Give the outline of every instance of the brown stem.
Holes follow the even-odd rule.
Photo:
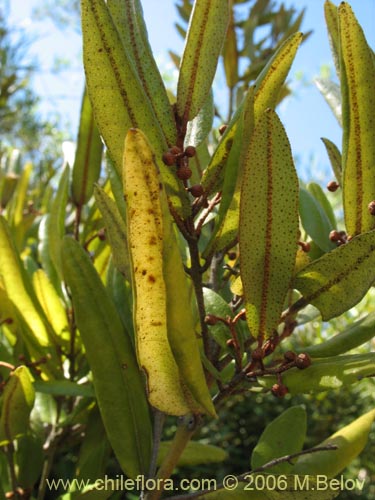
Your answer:
[[[198,247],[197,239],[188,241],[188,245],[190,254],[191,264],[189,271],[193,284],[195,292],[199,314],[204,351],[207,358],[211,361],[211,344],[207,325],[205,321],[206,314],[204,302],[202,276],[200,266],[199,250]]]
[[[149,470],[149,477],[152,478],[155,476],[156,470],[156,465],[158,453],[162,435],[163,428],[165,420],[165,414],[154,408],[154,419],[153,446],[151,460]]]
[[[198,428],[199,420],[193,416],[194,417],[189,416],[184,418],[183,422],[177,429],[176,433],[166,456],[157,473],[157,479],[165,480],[170,478],[171,474],[176,466],[180,457],[186,446]],[[161,482],[161,488],[159,489],[148,492],[145,496],[145,500],[159,500],[163,492],[163,485]]]

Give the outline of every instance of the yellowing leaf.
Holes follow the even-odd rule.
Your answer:
[[[35,396],[34,388],[32,384],[32,379],[29,370],[26,366],[20,366],[11,374],[9,379],[5,386],[2,401],[2,405],[0,423],[0,445],[6,444],[27,432],[29,427],[29,416],[34,404]]]
[[[354,238],[349,242],[326,254],[309,264],[297,274],[294,285],[303,295],[301,301],[306,304],[311,303],[321,311],[323,320],[328,320],[341,314],[359,302],[373,283],[375,279],[375,231],[370,231]]]
[[[244,174],[241,192],[239,236],[241,279],[244,292],[247,322],[253,336],[263,338],[272,335],[278,323],[294,269],[297,248],[298,226],[298,181],[291,154],[289,143],[282,125],[275,112],[269,108],[260,119],[255,128],[245,160]]]
[[[342,101],[343,123],[343,149],[342,153],[343,169],[343,195],[345,222],[348,234],[353,236],[375,228],[375,217],[369,213],[368,204],[375,199],[375,127],[373,122],[375,114],[375,68],[372,50],[368,45],[363,32],[348,3],[342,2],[338,8],[339,22]]]
[[[67,348],[70,340],[70,335],[68,321],[66,312],[62,302],[48,278],[47,274],[41,269],[39,269],[33,273],[33,285],[38,299],[49,322],[50,323],[57,338],[57,342],[63,342]]]
[[[12,241],[8,226],[4,218],[0,216],[0,278],[9,298],[25,321],[41,346],[48,346],[50,341],[47,329],[41,317],[39,308],[34,293],[23,269],[16,250]]]
[[[327,452],[322,451],[300,457],[294,467],[292,472],[301,475],[306,474],[317,475],[321,474],[330,478],[335,477],[359,455],[367,443],[369,433],[375,418],[375,410],[371,410],[344,427],[322,442],[320,446],[331,444],[338,446],[338,449]]]
[[[136,342],[138,361],[147,378],[148,397],[151,405],[168,414],[182,415],[191,412],[182,390],[179,371],[168,340],[167,309],[167,295],[163,272],[163,226],[162,213],[159,198],[159,184],[158,175],[151,150],[143,134],[134,128],[128,132],[125,142],[123,180],[127,207],[127,220],[128,240],[134,288]]]

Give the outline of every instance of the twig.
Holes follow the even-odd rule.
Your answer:
[[[190,240],[188,242],[191,264],[189,271],[193,284],[196,297],[199,314],[202,337],[205,354],[210,361],[211,357],[211,344],[207,325],[205,321],[206,314],[204,301],[203,290],[202,276],[200,268],[200,262],[198,245],[197,240]]]
[[[336,450],[339,446],[332,444],[328,444],[324,446],[319,446],[307,449],[293,454],[287,455],[274,459],[259,467],[240,475],[234,477],[237,479],[238,483],[243,482],[247,482],[249,474],[251,475],[262,472],[268,469],[285,462],[289,462],[298,457],[309,454],[317,452],[326,451],[331,451]],[[196,498],[205,494],[214,491],[209,489],[205,489],[200,491],[188,494],[169,497],[169,500],[189,500],[193,498]],[[223,489],[223,483],[216,484],[215,491],[219,491],[217,490]]]
[[[183,420],[181,425],[177,429],[176,433],[166,456],[157,473],[157,478],[163,480],[169,479],[173,471],[176,466],[181,455],[190,440],[196,431],[199,425],[199,420],[193,417],[187,416]],[[153,490],[146,493],[144,497],[147,500],[159,500],[163,492],[164,486],[162,483],[160,489]]]
[[[253,470],[246,474],[246,473],[239,476],[238,478],[240,481],[245,479],[248,474],[253,474],[258,473],[275,466],[285,462],[290,462],[294,459],[304,455],[322,451],[331,451],[336,450],[339,446],[332,444],[326,444],[328,445],[314,447],[292,454],[283,456],[272,460],[261,466]]]
[[[163,428],[165,420],[165,414],[156,409],[154,411],[154,425],[153,442],[153,446],[151,460],[149,470],[149,477],[152,478],[154,477],[156,472],[157,462],[158,453],[162,435]]]
[[[199,234],[206,219],[216,205],[220,202],[221,196],[221,192],[218,192],[210,201],[207,208],[204,210],[200,218],[197,223],[196,227],[196,231],[198,235]]]

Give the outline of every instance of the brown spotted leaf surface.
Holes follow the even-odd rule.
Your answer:
[[[341,79],[343,126],[343,149],[342,153],[343,169],[343,196],[345,223],[348,234],[353,235],[359,234],[375,228],[375,217],[369,213],[368,204],[375,199],[375,128],[374,124],[375,116],[375,68],[372,50],[368,45],[362,29],[354,15],[352,9],[346,2],[342,2],[338,8],[341,55]]]
[[[239,236],[241,274],[245,299],[247,321],[251,332],[254,337],[266,338],[272,335],[278,323],[294,269],[297,247],[298,219],[298,182],[287,137],[279,118],[273,110],[269,109],[261,117],[255,129],[245,160],[245,167],[241,193]]]
[[[311,303],[320,310],[323,320],[328,320],[341,314],[358,303],[375,280],[375,231],[370,231],[354,238],[349,242],[324,255],[307,266],[297,274],[294,286],[301,292],[306,303]]]

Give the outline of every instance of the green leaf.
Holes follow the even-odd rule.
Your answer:
[[[126,134],[130,128],[138,127],[145,131],[156,154],[163,181],[166,185],[168,194],[175,209],[181,215],[186,217],[189,213],[190,207],[187,194],[184,189],[182,184],[172,172],[161,160],[162,154],[167,150],[168,146],[161,128],[131,57],[124,49],[121,38],[117,30],[107,6],[103,0],[81,0],[83,43],[83,54],[88,92],[93,109],[96,123],[107,146],[111,158],[120,176],[122,175],[122,160],[124,140]]]
[[[328,320],[341,314],[358,303],[368,290],[375,280],[375,231],[370,231],[354,238],[349,242],[324,255],[303,268],[296,276],[293,286],[303,294],[302,303],[311,303],[320,310],[324,321]]]
[[[338,182],[341,186],[342,180],[342,159],[340,151],[334,143],[328,139],[324,138],[321,138],[325,146],[332,168]]]
[[[317,199],[307,190],[303,188],[300,188],[299,197],[299,211],[303,228],[307,233],[319,247],[323,252],[328,252],[336,248],[336,245],[330,241],[329,236],[331,230],[334,229],[330,220]]]
[[[62,239],[65,233],[65,227],[66,207],[68,199],[69,185],[69,175],[70,171],[69,166],[67,166],[61,176],[57,190],[52,203],[49,216],[46,223],[47,224],[46,228],[48,241],[48,249],[50,256],[50,258],[58,274],[61,278],[62,274],[61,265],[61,254],[60,252]]]
[[[1,413],[0,422],[0,446],[4,445],[25,434],[29,428],[29,421],[30,413],[34,405],[35,393],[32,383],[32,379],[29,370],[26,366],[20,366],[12,372],[6,384],[3,392]]]
[[[62,253],[64,276],[71,291],[77,325],[86,350],[87,358],[93,374],[94,385],[99,407],[108,438],[123,470],[132,479],[139,474],[145,474],[148,469],[151,450],[151,426],[149,412],[141,375],[138,368],[131,342],[119,318],[114,305],[110,300],[101,281],[85,251],[72,238],[65,238]]]
[[[223,49],[223,58],[226,81],[227,85],[230,89],[234,88],[238,81],[238,58],[237,42],[234,16],[233,7],[230,3],[230,15],[228,28]]]
[[[69,396],[76,397],[78,396],[95,398],[95,393],[91,384],[80,384],[67,380],[41,381],[36,380],[33,385],[36,391],[45,394],[50,394],[56,396]]]
[[[82,479],[89,480],[93,478],[98,478],[103,477],[106,471],[106,467],[111,451],[110,445],[107,439],[100,414],[96,406],[95,406],[89,415],[85,430],[85,435],[82,441],[79,453],[77,467],[77,478]]]
[[[107,235],[111,249],[114,263],[117,269],[125,276],[130,276],[129,261],[127,250],[126,224],[120,213],[114,200],[109,197],[103,189],[98,186],[95,186],[94,194],[96,202],[103,217]]]
[[[208,463],[218,463],[222,462],[228,458],[226,451],[219,447],[199,442],[200,441],[190,441],[184,449],[178,461],[177,466],[180,467],[192,467]],[[162,441],[160,444],[157,462],[159,466],[166,456],[171,445],[172,441]]]
[[[337,227],[337,222],[334,213],[333,209],[325,193],[320,185],[314,182],[310,182],[307,186],[307,190],[311,193],[318,202],[324,211],[330,222],[333,227]]]
[[[38,247],[38,256],[43,269],[46,273],[50,281],[53,285],[57,293],[63,298],[62,283],[60,278],[57,273],[56,269],[52,261],[50,253],[50,248],[49,239],[51,235],[53,240],[54,234],[50,235],[50,230],[49,231],[51,215],[52,214],[48,213],[42,217],[39,225],[38,234],[38,238],[39,242]]]
[[[350,7],[346,2],[342,2],[338,8],[339,19],[341,78],[343,117],[343,196],[345,223],[348,234],[353,236],[375,228],[375,217],[371,215],[368,209],[368,204],[375,199],[375,128],[373,122],[375,114],[375,94],[374,90],[375,72],[375,67],[372,50],[368,45],[362,30]]]
[[[251,458],[251,468],[255,469],[267,463],[276,458],[291,454],[297,453],[302,450],[306,434],[306,412],[302,406],[294,406],[287,409],[267,426],[260,437],[257,444],[253,450]],[[292,468],[292,464],[285,462],[266,470],[275,474],[287,474]],[[289,429],[293,429],[292,434]]]
[[[186,42],[181,62],[177,90],[177,112],[184,125],[194,118],[207,100],[216,70],[218,59],[222,49],[229,20],[229,0],[202,0],[194,3],[189,25]]]
[[[281,123],[275,112],[269,108],[260,119],[255,128],[249,148],[245,158],[244,172],[241,195],[239,237],[241,278],[244,292],[247,322],[253,336],[262,338],[271,336],[277,326],[294,269],[297,249],[298,227],[298,181],[287,136]]]
[[[204,301],[206,313],[211,314],[218,317],[224,318],[233,316],[232,310],[228,304],[219,294],[212,290],[208,288],[203,288]],[[210,333],[215,340],[222,348],[227,349],[227,341],[230,337],[230,332],[227,326],[220,321],[214,325],[209,327]]]
[[[94,119],[90,101],[85,88],[82,100],[77,146],[73,168],[72,177],[72,195],[74,203],[78,206],[85,205],[92,195],[94,186],[99,177],[102,159],[103,145]]]
[[[341,429],[325,440],[319,445],[323,446],[329,444],[337,445],[339,449],[326,452],[317,452],[313,454],[300,457],[293,469],[293,473],[302,475],[307,474],[318,475],[322,474],[331,478],[336,476],[356,458],[361,453],[367,442],[369,433],[375,418],[375,410],[371,410]]]
[[[106,288],[108,293],[115,305],[118,313],[124,325],[132,340],[134,339],[133,308],[130,269],[129,270],[129,275],[125,278],[114,265],[113,260],[109,263],[106,279]]]
[[[375,335],[375,312],[370,312],[368,315],[352,323],[348,328],[325,341],[319,344],[308,347],[302,351],[314,357],[327,357],[336,356],[347,352],[371,340]]]
[[[26,434],[18,440],[15,456],[15,460],[18,471],[17,480],[24,490],[28,489],[32,492],[33,487],[40,477],[42,471],[44,460],[43,439],[39,436],[30,434]],[[33,460],[29,460],[31,456]]]
[[[301,370],[297,368],[293,368],[284,373],[282,378],[283,382],[287,387],[291,395],[295,395],[305,393],[313,393],[342,388],[342,387],[356,383],[364,377],[373,376],[375,372],[375,353],[368,354],[339,356],[320,359],[314,359],[312,364],[308,368]],[[258,378],[261,385],[270,388],[277,381],[275,376]]]

